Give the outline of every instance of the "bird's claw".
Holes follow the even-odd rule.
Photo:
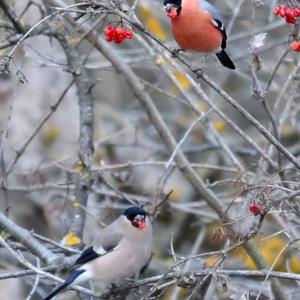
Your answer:
[[[186,49],[176,48],[172,51],[172,56],[170,57],[175,58],[179,55],[180,52],[184,52],[185,50]]]
[[[192,69],[192,71],[197,77],[197,79],[201,77],[202,77],[203,73],[204,72],[202,68],[194,68],[196,69]]]

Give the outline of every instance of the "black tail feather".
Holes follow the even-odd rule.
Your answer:
[[[53,298],[55,296],[60,292],[69,286],[72,283],[68,283],[67,282],[63,283],[63,284],[59,286],[53,291],[45,298],[43,299],[45,300],[49,300]]]
[[[63,284],[59,286],[47,296],[44,300],[49,300],[53,298],[55,296],[60,292],[72,284],[78,276],[85,272],[85,270],[75,270],[75,271],[71,273]]]
[[[223,65],[228,68],[231,69],[235,69],[235,65],[234,64],[231,60],[223,48],[222,51],[218,53],[216,53],[217,56],[219,60],[222,64]]]

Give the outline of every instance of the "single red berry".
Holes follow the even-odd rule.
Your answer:
[[[293,51],[298,52],[300,52],[300,41],[293,41],[290,45]]]
[[[249,211],[255,215],[260,215],[262,216],[266,214],[266,212],[267,212],[265,207],[261,205],[257,204],[252,204],[254,205],[250,205],[249,210]]]
[[[284,5],[280,5],[279,8],[279,16],[284,17],[285,17],[286,13],[286,7]]]
[[[249,210],[251,213],[256,213],[257,211],[257,206],[255,205],[250,205]]]
[[[124,40],[120,38],[116,38],[115,41],[116,44],[121,44],[123,41]]]
[[[114,40],[115,31],[115,27],[114,27],[110,25],[111,26],[109,26],[105,29],[104,34],[106,38],[107,41],[110,42]]]
[[[297,8],[294,8],[294,12],[296,17],[299,17],[300,15],[300,8],[299,7],[295,7]]]
[[[274,15],[275,15],[279,16],[280,8],[278,6],[274,8]]]
[[[112,34],[110,33],[114,32],[115,28],[114,27],[110,25],[111,26],[109,26],[105,29],[105,33],[108,34]]]
[[[133,31],[132,30],[128,30],[126,33],[126,38],[128,39],[132,39],[133,37]]]
[[[298,17],[297,13],[296,8],[291,8],[291,15],[296,18]]]
[[[292,17],[293,15],[292,13],[292,9],[288,7],[286,7],[285,10],[285,16],[288,17]]]

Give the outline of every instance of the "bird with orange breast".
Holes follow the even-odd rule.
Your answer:
[[[164,0],[164,4],[167,15],[171,20],[172,32],[176,41],[181,48],[180,50],[191,50],[203,53],[215,53],[220,62],[226,67],[230,69],[235,69],[235,66],[225,51],[227,37],[220,13],[211,5],[211,4],[204,0]]]

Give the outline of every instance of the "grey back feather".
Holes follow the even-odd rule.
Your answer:
[[[213,19],[216,19],[222,22],[223,22],[222,19],[221,15],[219,13],[211,4],[204,0],[199,0],[200,4],[202,8],[202,9],[207,11],[212,15]]]
[[[102,248],[107,251],[108,250],[110,250],[118,245],[124,235],[123,230],[122,217],[119,217],[119,218],[105,228],[98,232],[97,236],[94,243],[94,247],[97,252],[98,248]]]
[[[218,11],[208,2],[204,0],[198,0],[202,9],[207,11],[211,14],[213,21],[214,26],[220,30],[223,36],[222,45],[221,43],[221,48],[224,49],[226,48],[226,44],[227,36],[222,19],[222,18]]]

